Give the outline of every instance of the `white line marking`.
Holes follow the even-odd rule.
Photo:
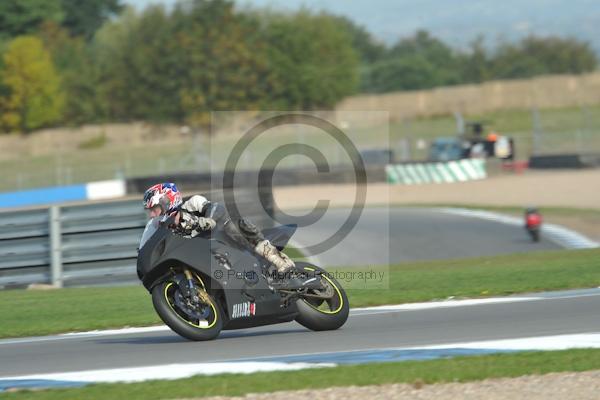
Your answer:
[[[372,315],[410,311],[415,311],[433,309],[458,307],[508,303],[546,300],[546,301],[588,297],[600,296],[600,290],[596,293],[569,294],[568,291],[561,295],[551,297],[541,296],[515,297],[456,300],[451,300],[438,302],[410,303],[398,305],[388,305],[364,308],[355,308],[351,309],[351,315],[355,316]]]
[[[488,350],[543,351],[560,350],[580,348],[600,348],[600,333],[588,333],[584,334],[573,334],[548,336],[476,341],[472,342],[462,342],[438,344],[433,345],[390,348],[378,348],[368,347],[352,350],[333,352],[330,354],[344,354],[361,353],[367,351],[390,352],[394,351],[413,350],[462,349],[484,349]],[[247,360],[252,360],[271,359],[279,357],[287,357],[310,356],[322,355],[324,352],[308,352],[304,353],[255,357]],[[244,361],[244,359],[239,359],[235,361]]]
[[[536,295],[524,297],[505,297],[474,299],[454,300],[437,301],[433,302],[411,303],[396,305],[386,305],[351,309],[351,315],[356,317],[361,316],[410,311],[414,311],[434,309],[508,303],[548,300],[557,300],[583,297],[600,296],[600,289],[596,293],[570,294],[569,291],[561,292],[562,295],[554,297],[547,297]],[[30,343],[91,337],[149,333],[171,331],[167,326],[161,325],[160,326],[136,327],[117,329],[67,333],[63,334],[48,336],[8,339],[0,340],[0,346],[14,344]]]
[[[5,345],[27,343],[43,342],[47,341],[64,340],[100,336],[123,335],[123,334],[148,333],[164,331],[168,331],[171,329],[164,325],[159,326],[139,327],[105,330],[100,330],[80,332],[64,333],[64,334],[34,337],[7,339],[0,340],[0,346]]]
[[[480,305],[519,302],[541,300],[545,298],[539,297],[501,297],[499,298],[469,299],[461,300],[451,300],[434,302],[412,303],[397,305],[380,306],[364,308],[353,308],[352,312],[363,311],[409,311],[433,309],[444,308],[460,307]]]
[[[137,367],[69,372],[2,377],[0,381],[27,380],[46,380],[80,382],[138,382],[155,379],[178,379],[190,377],[196,375],[212,375],[228,373],[238,373],[245,374],[268,371],[300,370],[301,369],[323,367],[332,367],[336,364],[328,363],[295,363],[273,362],[250,362],[227,362],[183,364],[172,364],[144,367]]]
[[[102,336],[119,334],[126,333],[128,334],[133,333],[142,333],[155,332],[161,331],[168,330],[168,327],[164,326],[152,326],[148,327],[135,327],[123,328],[104,330],[98,330],[82,332],[65,333],[64,336],[77,336],[81,335],[92,336]]]
[[[409,349],[445,349],[456,348],[479,349],[510,350],[559,350],[579,348],[600,348],[600,333],[574,334],[508,339],[480,341],[434,345],[413,347]]]

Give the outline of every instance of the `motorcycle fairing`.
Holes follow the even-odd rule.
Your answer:
[[[282,308],[280,295],[271,289],[262,273],[262,264],[267,262],[250,251],[231,246],[224,235],[215,235],[211,238],[207,237],[186,238],[175,234],[165,227],[160,227],[141,249],[138,256],[137,271],[142,282],[149,291],[163,279],[173,265],[184,264],[201,274],[207,288],[222,289],[225,311],[230,319],[223,329],[235,329],[294,320],[297,311],[295,304]],[[234,308],[247,302],[254,303],[255,311],[254,315],[237,318],[231,318],[234,314]],[[246,279],[249,275],[254,275],[254,279]]]
[[[297,229],[297,224],[290,224],[288,225],[283,225],[272,228],[269,228],[262,231],[264,237],[268,240],[281,251],[283,250]]]

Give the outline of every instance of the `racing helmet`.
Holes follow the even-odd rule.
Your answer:
[[[537,207],[533,206],[528,206],[527,208],[526,206],[525,213],[527,215],[532,214],[539,213],[539,211]]]
[[[181,194],[174,183],[159,183],[148,188],[144,193],[143,202],[144,209],[148,210],[160,205],[163,214],[171,214],[178,210],[182,203],[183,202]]]

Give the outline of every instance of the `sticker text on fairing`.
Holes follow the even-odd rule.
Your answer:
[[[231,318],[237,318],[254,316],[255,314],[256,308],[255,303],[247,302],[243,302],[245,303],[235,304],[233,305],[233,309]]]

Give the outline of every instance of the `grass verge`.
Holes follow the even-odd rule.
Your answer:
[[[518,293],[597,287],[600,285],[600,249],[589,250],[553,251],[468,259],[435,261],[395,265],[389,268],[389,290],[349,290],[350,301],[353,307],[387,304],[397,304],[451,298],[470,298],[508,295]],[[375,284],[372,289],[377,289]]]
[[[284,251],[286,255],[295,260],[303,259],[306,257],[305,256],[301,251],[296,248],[288,246],[289,247],[286,247]]]
[[[352,289],[362,286],[364,282],[340,279],[342,285],[346,287],[352,307],[406,303],[449,298],[484,297],[529,292],[596,287],[600,286],[600,249],[588,250],[543,252],[470,259],[409,263],[380,268],[386,275],[384,282],[367,282],[363,289]],[[44,335],[56,333],[131,326],[144,326],[158,324],[160,320],[154,311],[148,293],[140,286],[128,287],[74,288],[43,291],[9,290],[0,291],[1,338]],[[363,271],[368,272],[372,267],[351,270],[355,273]]]
[[[362,365],[352,365],[321,369],[284,372],[258,373],[243,375],[198,376],[174,381],[153,381],[130,384],[98,384],[76,389],[56,389],[36,392],[28,391],[3,394],[8,399],[20,399],[49,400],[125,398],[130,399],[156,399],[193,398],[211,396],[230,396],[273,391],[323,388],[335,386],[357,386],[404,383],[430,384],[434,383],[475,381],[490,378],[513,377],[531,374],[543,374],[553,372],[594,370],[600,368],[600,349],[580,349],[563,351],[510,353],[481,356],[460,357],[425,361],[411,361]]]

